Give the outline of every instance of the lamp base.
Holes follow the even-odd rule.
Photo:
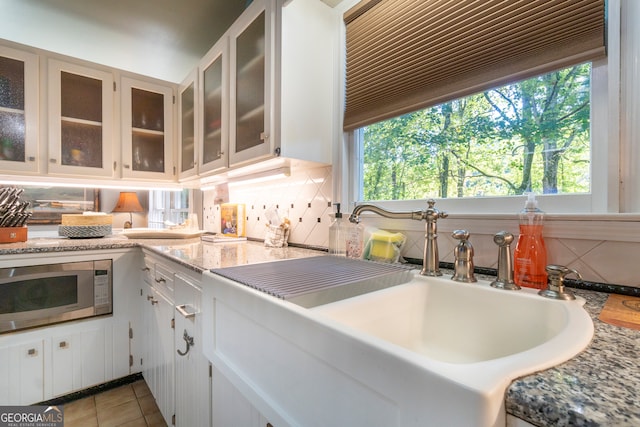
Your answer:
[[[125,221],[123,228],[126,229],[131,229],[132,227],[132,222],[130,221]]]

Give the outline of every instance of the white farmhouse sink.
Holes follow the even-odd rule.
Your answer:
[[[531,290],[509,291],[491,288],[487,282],[468,284],[454,282],[449,279],[417,276],[407,283],[308,309],[270,296],[228,279],[205,272],[203,286],[203,310],[205,326],[212,325],[211,333],[205,332],[204,352],[207,356],[262,414],[277,426],[431,426],[505,426],[504,392],[514,378],[548,368],[571,358],[587,346],[593,335],[593,323],[579,301],[556,301],[543,298]]]
[[[518,374],[528,373],[563,362],[583,349],[593,337],[593,325],[591,319],[582,306],[584,300],[576,302],[556,301],[544,298],[529,290],[509,291],[495,289],[482,282],[474,284],[459,283],[443,278],[416,276],[414,280],[406,284],[317,307],[315,311],[372,338],[372,344],[386,345],[375,337],[433,360],[461,365],[493,361],[503,368],[504,374],[514,378],[512,370],[518,366]],[[462,366],[453,366],[452,370],[459,371]]]

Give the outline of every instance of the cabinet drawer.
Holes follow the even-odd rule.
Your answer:
[[[155,270],[154,279],[152,285],[154,288],[158,290],[173,302],[174,296],[174,274],[168,266],[161,264],[155,264]]]
[[[153,261],[145,256],[144,260],[144,264],[142,268],[143,281],[150,285],[154,284],[154,273],[155,275],[154,269],[155,265]]]

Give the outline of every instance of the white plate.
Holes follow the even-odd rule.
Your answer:
[[[161,229],[139,228],[134,228],[132,229],[124,229],[121,234],[129,238],[164,239],[185,239],[199,237],[206,232],[203,230],[194,230],[172,229]]]

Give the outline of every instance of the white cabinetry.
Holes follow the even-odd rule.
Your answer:
[[[199,426],[203,427],[211,425],[211,376],[210,365],[202,350],[202,342],[201,290],[201,285],[200,281],[181,273],[175,273],[175,302],[176,306],[175,321],[175,392],[176,398],[175,425],[179,427]],[[215,424],[218,425],[247,425],[238,420],[230,424]]]
[[[178,107],[180,112],[178,133],[179,147],[178,175],[181,180],[196,175],[198,171],[197,134],[199,123],[199,117],[197,113],[200,103],[198,98],[199,86],[198,70],[194,69],[180,85],[178,89]]]
[[[228,166],[229,98],[228,72],[228,42],[227,37],[223,37],[214,45],[200,62],[199,71],[200,86],[199,91],[199,111],[202,117],[200,122],[198,170],[200,174],[222,170]]]
[[[332,147],[340,111],[338,99],[339,85],[335,71],[339,68],[338,52],[341,17],[331,7],[313,0],[298,0],[285,6],[283,0],[255,0],[229,29],[230,71],[230,139],[229,166],[237,166],[265,158],[280,156],[329,164],[332,160]]]
[[[122,141],[122,177],[127,178],[160,179],[171,180],[176,176],[176,170],[174,162],[174,116],[173,102],[174,96],[172,87],[162,85],[146,81],[123,77],[121,81],[122,86],[121,91],[122,102],[121,109]]]
[[[297,0],[284,6],[284,0],[253,0],[243,13],[202,59],[199,65],[199,97],[200,133],[196,137],[196,146],[200,147],[198,174],[202,176],[225,171],[276,157],[283,157],[326,164],[332,163],[332,144],[340,135],[337,125],[341,113],[338,94],[340,89],[337,70],[340,65],[339,44],[342,18],[334,9],[316,0]]]
[[[7,405],[22,405],[42,401],[44,397],[44,342],[41,338],[13,345],[0,347],[0,404]]]
[[[3,46],[0,46],[0,171],[37,172],[39,168],[38,157],[38,90],[39,86],[38,73],[39,62],[37,55]]]
[[[108,336],[111,332],[106,325],[96,324],[92,328],[88,327],[82,331],[53,336],[51,340],[51,371],[52,395],[58,396],[105,382],[107,378],[106,372]]]
[[[203,324],[200,312],[201,298],[201,275],[176,263],[145,253],[143,268],[144,285],[140,303],[143,305],[145,347],[142,366],[143,375],[165,420],[179,427],[206,426],[211,425],[211,382],[210,365],[203,352],[202,347]]]
[[[49,58],[48,65],[48,107],[49,141],[48,172],[57,174],[112,177],[115,169],[113,160],[114,96],[113,75],[111,71],[98,69]]]
[[[156,289],[148,285],[144,293],[146,304],[145,315],[147,346],[143,364],[143,375],[165,420],[169,423],[173,416],[175,410],[174,391],[174,362],[173,358],[174,346],[173,314],[174,308],[172,301]]]
[[[41,254],[5,255],[0,260],[0,268],[8,267],[104,259],[113,259],[113,314],[68,322],[50,326],[0,335],[0,404],[27,405],[46,400],[139,371],[139,365],[129,363],[136,360],[130,353],[129,326],[140,323],[140,308],[135,297],[140,292],[138,282],[133,280],[140,266],[140,252],[138,248],[121,250],[108,250],[77,252],[60,252],[48,254],[44,259]]]

